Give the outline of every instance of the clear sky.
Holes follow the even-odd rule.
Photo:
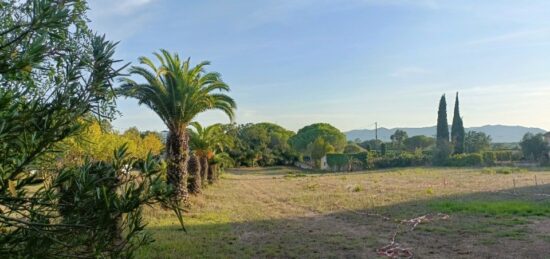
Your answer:
[[[344,131],[361,128],[372,128],[375,121],[385,127],[410,127],[435,125],[440,94],[447,94],[449,117],[451,122],[455,91],[460,91],[462,117],[466,127],[490,124],[522,125],[550,129],[550,0],[496,0],[492,1],[452,0],[203,0],[90,0],[92,28],[119,42],[118,57],[136,65],[138,56],[149,56],[161,47],[197,61],[208,60],[213,64],[207,69],[219,72],[232,89],[231,94],[238,102],[237,123],[270,121],[294,130],[315,122],[328,122]],[[114,127],[121,130],[135,125],[142,130],[164,130],[164,126],[152,111],[133,100],[119,99],[118,104],[122,115],[114,121]],[[209,112],[197,118],[201,123],[228,122],[220,112]]]

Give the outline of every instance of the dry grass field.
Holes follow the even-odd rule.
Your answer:
[[[502,169],[414,168],[346,173],[323,173],[307,172],[285,167],[234,169],[226,172],[219,183],[206,189],[203,195],[192,198],[192,206],[186,217],[187,234],[179,230],[177,219],[167,211],[152,208],[146,211],[148,229],[157,241],[139,252],[139,258],[314,258],[322,257],[375,258],[382,252],[398,252],[403,256],[413,254],[415,258],[547,258],[550,253],[550,172]],[[379,250],[394,240],[393,249]]]

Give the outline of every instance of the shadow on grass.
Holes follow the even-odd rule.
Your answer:
[[[157,242],[141,251],[140,257],[155,258],[178,257],[209,258],[315,258],[321,257],[346,258],[377,258],[376,249],[388,244],[390,238],[398,230],[395,241],[414,252],[416,258],[545,258],[550,252],[550,184],[540,186],[525,187],[494,192],[484,192],[419,200],[382,207],[357,211],[341,211],[325,214],[312,213],[307,217],[285,218],[277,218],[246,222],[236,222],[220,224],[198,224],[188,226],[189,233],[185,234],[177,230],[177,226],[157,227],[149,228]],[[405,224],[398,228],[400,221],[428,214],[434,215],[441,212],[449,214],[449,218],[423,222],[410,232],[412,226]],[[375,214],[385,215],[391,219],[385,219]]]

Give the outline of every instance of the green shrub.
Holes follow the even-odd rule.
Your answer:
[[[496,156],[495,152],[490,152],[491,151],[487,152],[483,152],[482,154],[483,164],[487,166],[492,166],[496,164]]]
[[[326,154],[327,162],[328,166],[333,170],[338,171],[347,170],[350,165],[351,164],[356,166],[358,162],[360,168],[364,169],[368,168],[368,162],[369,152],[361,152],[354,154]]]
[[[512,161],[512,151],[498,151],[494,152],[496,156],[496,161],[503,162],[508,161]]]
[[[326,157],[328,166],[333,170],[339,171],[342,170],[346,169],[349,163],[350,157],[349,155],[345,154],[337,154],[333,153],[335,154],[327,154]]]
[[[481,166],[483,162],[483,158],[481,154],[475,153],[471,153],[473,154],[457,154],[450,157],[447,164],[450,166],[462,167],[473,166]]]
[[[350,156],[356,159],[365,165],[368,163],[369,153],[370,152],[362,152],[354,154],[353,154]]]
[[[386,157],[378,158],[373,161],[373,167],[379,169],[397,167],[422,166],[429,164],[429,157],[422,154],[403,153],[394,157]]]
[[[523,153],[520,151],[516,151],[512,152],[512,161],[518,161],[522,160],[523,156]]]
[[[433,150],[432,155],[432,161],[434,165],[440,166],[448,164],[452,151],[451,143],[443,141],[438,141],[436,148]]]

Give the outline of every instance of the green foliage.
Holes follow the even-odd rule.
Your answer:
[[[194,151],[200,156],[207,157],[205,158],[211,159],[216,153],[220,153],[229,148],[233,145],[233,139],[225,133],[221,124],[214,124],[204,128],[197,122],[191,123],[192,129],[189,129],[189,138],[190,148]]]
[[[359,145],[360,146],[365,149],[369,151],[373,150],[379,150],[383,142],[381,140],[377,140],[374,139],[370,140],[369,140],[361,142]]]
[[[113,150],[123,145],[127,146],[129,156],[140,159],[145,159],[150,153],[155,156],[159,156],[164,148],[164,145],[159,135],[153,132],[142,134],[135,128],[131,128],[121,134],[114,131],[108,122],[101,123],[92,118],[85,120],[81,120],[83,125],[83,130],[77,135],[73,137],[65,139],[58,147],[64,151],[62,153],[56,154],[57,158],[64,164],[83,164],[83,157],[96,161],[109,161],[113,159]]]
[[[428,156],[421,154],[413,153],[415,154],[407,153],[403,153],[393,157],[387,157],[385,156],[378,158],[373,159],[372,167],[379,169],[398,167],[423,166],[428,165],[430,161]]]
[[[437,144],[433,152],[432,156],[433,156],[432,160],[433,164],[439,166],[446,165],[452,153],[452,148],[451,144],[447,141],[443,140],[437,140]]]
[[[223,111],[230,119],[234,119],[234,111],[236,107],[234,100],[222,92],[230,92],[230,87],[223,82],[219,73],[211,72],[206,73],[205,68],[211,63],[207,61],[201,62],[195,66],[191,65],[190,59],[181,60],[178,54],[173,54],[163,49],[158,53],[154,53],[161,66],[157,66],[147,57],[139,57],[141,66],[133,66],[129,69],[130,74],[139,76],[144,79],[147,83],[139,83],[129,78],[122,78],[123,83],[119,91],[123,95],[138,99],[139,103],[147,106],[155,112],[167,126],[170,131],[178,131],[184,129],[199,113],[214,109]]]
[[[71,231],[60,231],[58,239],[72,248],[72,253],[87,257],[130,257],[141,246],[152,242],[151,237],[144,232],[141,210],[143,206],[150,206],[156,203],[161,203],[163,207],[175,210],[181,223],[183,223],[179,206],[171,201],[170,197],[171,189],[162,178],[161,166],[156,162],[150,154],[145,160],[138,162],[127,156],[127,150],[125,146],[115,151],[112,162],[86,162],[83,166],[65,169],[53,180],[51,186],[44,189],[44,194],[58,190],[60,196],[58,208],[62,224],[75,226],[81,225]],[[128,168],[138,167],[139,171],[132,173],[128,172]]]
[[[478,153],[487,150],[489,150],[491,146],[491,137],[483,132],[470,131],[466,133],[465,140],[465,152],[470,153]]]
[[[289,143],[289,139],[296,133],[285,129],[278,125],[270,123],[259,123],[253,124],[236,125],[234,124],[224,125],[224,131],[232,140],[234,144],[228,149],[229,156],[234,160],[236,165],[253,166],[259,165],[262,166],[285,165],[291,164],[298,160],[298,153],[292,149]]]
[[[482,155],[477,153],[472,153],[474,154],[458,154],[452,155],[449,159],[447,163],[448,166],[462,167],[466,167],[481,166],[483,163],[483,159]]]
[[[399,149],[401,149],[403,143],[408,137],[407,133],[405,131],[397,129],[391,136],[391,138],[394,148]]]
[[[345,135],[336,128],[326,123],[317,123],[305,127],[299,130],[298,133],[290,138],[289,142],[294,149],[303,154],[310,154],[310,145],[316,141],[321,138],[328,145],[332,146],[335,152],[341,152],[344,148],[347,142]]]
[[[513,152],[511,151],[493,151],[494,155],[495,153],[496,160],[500,162],[513,161]]]
[[[355,143],[348,143],[345,147],[343,152],[346,154],[353,154],[367,151]]]
[[[497,158],[495,152],[483,152],[482,154],[483,164],[487,166],[493,166],[496,164]]]
[[[380,148],[380,152],[382,156],[385,156],[387,151],[386,145],[385,143],[381,143]]]
[[[82,257],[89,258],[130,257],[134,251],[151,240],[142,233],[144,224],[139,211],[142,206],[160,202],[174,209],[181,217],[181,209],[164,198],[172,190],[159,180],[161,172],[150,156],[138,166],[141,170],[139,182],[132,178],[124,178],[123,173],[133,167],[133,161],[126,158],[127,149],[120,149],[111,163],[85,161],[82,166],[69,166],[56,163],[59,155],[58,148],[65,140],[78,134],[83,128],[81,119],[93,114],[103,119],[111,119],[114,114],[114,92],[112,88],[113,79],[119,75],[121,69],[114,66],[117,61],[113,59],[115,44],[95,35],[87,28],[85,12],[87,8],[85,1],[36,1],[1,1],[0,22],[0,158],[0,239],[0,255],[9,258],[59,258]]]
[[[424,150],[430,148],[430,147],[435,145],[435,139],[431,137],[429,137],[422,135],[417,135],[419,136],[415,136],[405,139],[404,141],[404,145],[406,149],[410,151],[414,151],[418,149]]]
[[[453,119],[451,130],[451,140],[453,144],[454,148],[454,153],[457,154],[463,153],[465,148],[464,149],[465,141],[465,131],[459,109],[459,103],[458,92],[456,96]]]
[[[534,161],[543,161],[543,159],[547,158],[549,150],[549,144],[544,140],[544,136],[540,133],[535,135],[531,133],[526,133],[520,143],[520,144],[524,157],[529,160]]]
[[[446,102],[445,95],[442,95],[439,104],[437,124],[436,147],[434,151],[433,160],[434,165],[445,165],[449,159],[449,157],[452,153],[452,146],[449,142],[449,132],[447,118],[446,106]]]
[[[331,153],[326,155],[327,163],[331,170],[338,171],[344,171],[362,169],[366,169],[368,164],[368,152],[359,152],[361,153],[349,154],[345,154]]]
[[[347,169],[349,162],[351,157],[349,155],[345,154],[327,154],[326,157],[328,166],[332,169],[336,171],[339,171]]]
[[[351,154],[351,157],[355,159],[364,165],[367,165],[369,158],[369,152],[364,151],[359,153]]]
[[[319,162],[320,159],[327,154],[335,151],[333,146],[328,143],[321,137],[318,137],[314,142],[309,144],[307,149],[307,153],[309,153],[314,161]]]
[[[546,216],[550,215],[550,204],[546,202],[538,202],[540,203],[517,200],[509,200],[505,201],[453,201],[435,202],[430,205],[433,209],[446,213],[458,213],[456,212],[475,214],[482,214],[494,216]]]
[[[441,143],[449,142],[449,134],[448,123],[447,118],[446,103],[445,95],[442,95],[441,99],[440,99],[438,112],[437,125],[437,133],[436,137],[438,145]]]
[[[190,59],[180,59],[179,54],[173,54],[163,49],[154,54],[160,64],[156,65],[148,57],[139,57],[141,66],[132,66],[129,71],[131,75],[135,75],[142,78],[145,82],[140,83],[128,77],[122,79],[122,84],[118,91],[124,96],[134,98],[154,111],[166,125],[169,131],[166,143],[167,173],[167,178],[175,190],[174,195],[178,198],[186,200],[188,196],[187,187],[188,138],[188,126],[198,114],[210,110],[218,110],[224,112],[232,121],[235,114],[236,104],[234,100],[225,93],[230,91],[230,87],[221,79],[221,74],[214,72],[206,72],[205,68],[211,63],[205,61],[193,66]]]

